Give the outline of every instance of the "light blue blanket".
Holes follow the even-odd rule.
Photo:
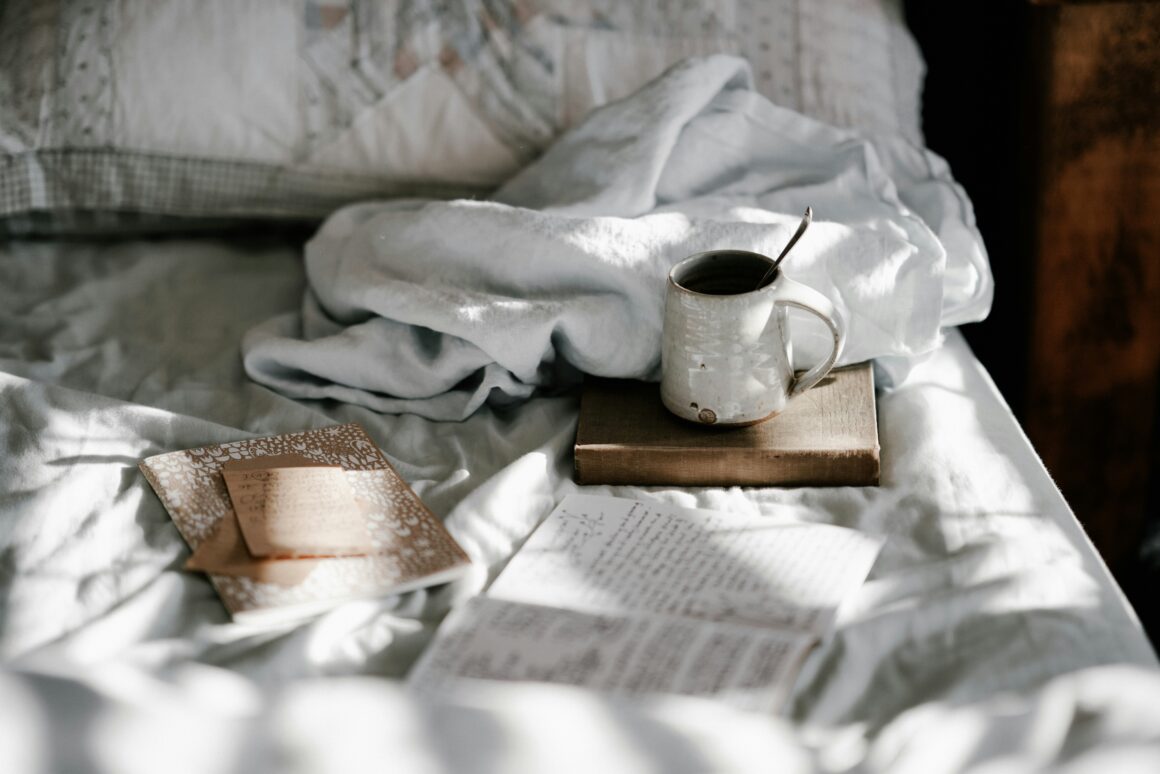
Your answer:
[[[493,201],[370,202],[336,212],[307,247],[308,290],[302,314],[279,317],[251,331],[244,348],[249,376],[293,398],[331,398],[389,412],[410,412],[437,419],[463,419],[489,399],[502,404],[568,380],[577,370],[602,376],[656,379],[665,278],[675,261],[705,249],[736,248],[777,255],[809,204],[817,220],[784,266],[787,274],[826,293],[849,324],[843,364],[875,358],[894,377],[939,345],[941,327],[982,319],[989,310],[993,281],[969,203],[938,158],[898,137],[866,138],[773,105],[754,90],[745,61],[719,56],[685,61],[627,99],[600,108],[496,193]],[[801,320],[792,337],[799,365],[817,362],[829,350],[828,335]]]

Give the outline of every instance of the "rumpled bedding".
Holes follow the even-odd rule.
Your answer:
[[[372,202],[347,208],[332,216],[306,248],[309,289],[302,313],[275,319],[253,331],[245,343],[246,370],[253,378],[292,397],[337,399],[388,412],[405,411],[439,419],[463,419],[487,400],[510,402],[541,388],[573,383],[578,372],[618,378],[657,379],[665,276],[675,261],[703,250],[729,247],[777,255],[809,205],[819,217],[785,265],[785,272],[828,295],[849,328],[841,364],[876,359],[885,376],[897,380],[913,360],[937,348],[942,327],[984,318],[990,306],[993,280],[968,202],[937,158],[899,138],[866,138],[775,106],[755,91],[747,63],[734,57],[720,56],[683,61],[634,95],[596,111],[485,202]],[[830,334],[806,317],[792,327],[797,367],[806,367],[827,357]]]
[[[879,402],[883,485],[876,488],[786,489],[585,487],[587,491],[844,525],[884,536],[887,544],[868,582],[844,612],[834,635],[811,656],[785,718],[754,717],[676,700],[624,705],[572,689],[499,685],[434,706],[415,703],[399,683],[451,605],[480,590],[559,499],[573,490],[570,452],[577,410],[576,395],[536,396],[516,408],[485,405],[462,423],[379,413],[348,403],[291,400],[245,378],[240,360],[240,340],[259,321],[296,309],[306,281],[295,245],[236,239],[79,244],[18,243],[0,247],[0,429],[0,767],[13,774],[42,771],[492,770],[753,771],[755,761],[777,760],[786,771],[1028,771],[1155,771],[1160,754],[1160,685],[1155,658],[1131,612],[984,372],[956,332]],[[233,624],[204,577],[179,570],[189,550],[135,467],[142,456],[219,441],[345,422],[360,421],[475,560],[475,574],[454,586],[344,605],[300,627],[256,628]]]
[[[941,772],[982,771],[1153,772],[1160,769],[1160,679],[1155,656],[1133,614],[986,374],[956,330],[942,331],[879,398],[882,486],[867,488],[792,489],[584,487],[584,491],[842,525],[882,536],[886,544],[866,584],[843,610],[834,633],[810,656],[784,717],[767,718],[694,701],[661,698],[630,704],[559,686],[488,684],[432,705],[408,695],[400,683],[450,607],[483,589],[556,502],[573,490],[570,459],[578,406],[575,390],[439,408],[457,421],[391,413],[333,394],[291,398],[246,377],[242,341],[271,320],[295,320],[305,291],[316,292],[316,267],[293,240],[239,237],[222,239],[0,244],[0,770],[13,774],[47,771],[708,771]],[[473,558],[473,573],[455,584],[399,596],[348,603],[300,626],[232,624],[205,577],[179,569],[189,551],[135,466],[140,458],[166,451],[347,421],[360,422]],[[922,216],[949,254],[957,228],[945,187],[929,182],[909,190],[916,203],[944,202]],[[941,322],[970,312],[967,294],[946,292]],[[966,281],[968,270],[940,274],[943,287]],[[415,352],[439,349],[415,328]],[[763,237],[776,244],[786,229],[779,219]],[[476,203],[446,206],[496,213],[501,207]],[[429,388],[431,368],[414,378]],[[412,364],[391,366],[402,379]]]

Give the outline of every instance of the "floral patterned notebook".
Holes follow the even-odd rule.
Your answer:
[[[194,551],[221,529],[237,521],[221,468],[232,460],[252,460],[292,455],[319,463],[341,466],[365,513],[369,544],[374,549],[365,555],[304,559],[251,560],[267,571],[241,574],[208,573],[226,607],[237,621],[296,619],[319,613],[340,602],[406,591],[450,581],[463,575],[470,567],[470,558],[401,477],[363,429],[354,423],[303,432],[221,444],[157,455],[143,460],[139,466],[184,538]]]

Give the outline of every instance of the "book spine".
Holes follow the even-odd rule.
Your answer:
[[[880,456],[878,447],[853,450],[823,450],[788,453],[718,450],[662,449],[625,446],[586,445],[575,447],[575,475],[577,483],[586,485],[605,484],[634,485],[707,486],[878,486],[880,473]]]

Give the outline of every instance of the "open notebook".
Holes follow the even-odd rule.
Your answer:
[[[666,693],[715,698],[746,709],[776,711],[783,706],[808,651],[831,630],[840,604],[865,581],[882,543],[879,539],[840,527],[783,521],[775,518],[676,507],[662,503],[570,494],[544,521],[488,590],[451,614],[408,678],[414,690],[429,696],[451,688],[462,679],[525,680],[574,684],[621,695]]]

